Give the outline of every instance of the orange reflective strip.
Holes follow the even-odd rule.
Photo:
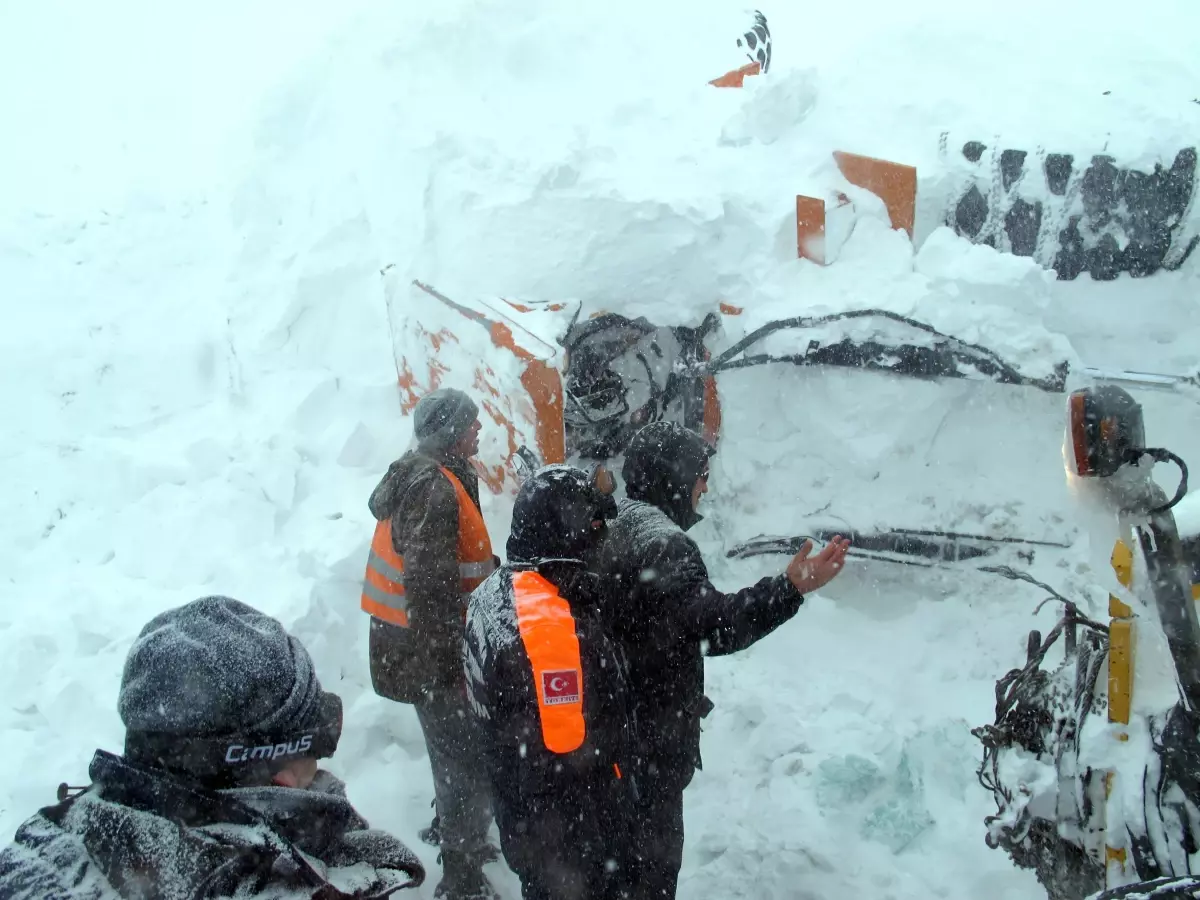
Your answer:
[[[460,482],[448,468],[439,467],[454,489],[458,505],[459,521],[457,554],[461,572],[466,567],[480,566],[484,571],[479,575],[469,577],[464,575],[460,579],[460,592],[469,593],[486,579],[492,570],[493,554],[490,538],[483,517]]]
[[[369,552],[368,563],[368,568],[381,574],[390,581],[401,587],[404,583],[404,573],[402,568],[398,568],[381,556],[373,549]]]
[[[620,769],[618,764],[614,762],[613,767],[616,776],[619,781],[623,777]]]
[[[373,564],[376,559],[398,575],[403,576],[403,561],[392,548],[390,521],[377,522],[371,545],[371,554],[364,574],[363,589],[360,599],[360,608],[371,616],[400,627],[410,627],[404,585],[388,577]]]
[[[553,753],[567,753],[579,748],[584,742],[586,730],[583,714],[582,673],[579,645],[574,622],[569,606],[550,582],[535,572],[515,572],[513,576],[514,601],[519,632],[530,663],[538,700],[538,710],[544,745]]]
[[[404,596],[405,592],[404,586],[390,580],[385,576],[373,568],[368,567],[364,575],[364,582],[372,585],[385,594],[394,595],[398,597]]]
[[[398,572],[403,574],[404,566],[402,558],[395,552],[392,539],[390,518],[377,522],[372,538],[371,549],[379,558]]]
[[[361,609],[370,615],[381,620],[400,627],[409,627],[409,619],[406,611],[392,608],[377,602],[368,597],[364,594],[360,600]]]
[[[410,627],[404,585],[388,575],[404,576],[404,561],[396,552],[393,545],[390,520],[378,521],[371,541],[371,551],[379,561],[379,566],[373,565],[370,557],[364,574],[363,591],[360,600],[361,609],[374,617],[401,627]],[[490,539],[482,516],[457,478],[446,467],[440,467],[455,491],[459,515],[459,537],[457,550],[460,573],[460,591],[465,594],[477,587],[495,569]]]
[[[403,578],[404,570],[403,560],[396,554],[392,547],[390,521],[386,520],[377,523],[371,544],[371,550],[363,580],[373,585],[385,593],[400,595],[404,594]]]
[[[490,562],[493,554],[489,535],[482,515],[458,479],[447,469],[441,468],[455,490],[459,508],[459,536],[458,547],[460,563]]]
[[[407,609],[407,602],[403,587],[389,581],[377,571],[369,568],[365,574],[362,594],[360,598],[360,606],[362,610],[375,617],[402,627],[409,627],[409,620]]]

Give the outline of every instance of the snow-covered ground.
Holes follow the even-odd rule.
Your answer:
[[[323,680],[345,697],[347,728],[333,767],[370,820],[401,835],[436,869],[415,831],[428,821],[431,784],[415,715],[371,693],[358,592],[371,526],[365,498],[388,462],[407,445],[380,269],[388,265],[451,292],[562,300],[693,326],[722,299],[747,310],[725,321],[727,340],[775,315],[874,306],[912,315],[1000,351],[1037,375],[1056,360],[1169,372],[1194,371],[1200,330],[1196,267],[1135,282],[1055,284],[1030,266],[919,223],[920,250],[887,228],[870,196],[849,190],[864,213],[834,267],[795,261],[792,197],[842,187],[829,152],[840,148],[912,163],[936,187],[939,134],[1143,159],[1197,142],[1197,11],[1184,0],[1106,11],[1089,2],[976,4],[939,1],[764,6],[775,39],[772,71],[736,92],[705,84],[743,61],[732,42],[751,17],[717,0],[593,5],[473,0],[433,4],[216,2],[196,16],[128,0],[98,6],[45,2],[0,10],[0,299],[0,393],[5,513],[0,519],[0,838],[52,797],[58,783],[82,784],[93,747],[121,748],[115,693],[128,643],[153,613],[207,593],[227,593],[281,617],[314,651]],[[993,578],[857,563],[777,634],[743,654],[707,665],[716,710],[704,725],[705,768],[689,791],[682,897],[1041,897],[1036,881],[982,843],[992,798],[973,781],[979,750],[968,728],[992,720],[993,681],[1022,659],[1025,633],[1053,620],[1034,589]],[[1105,578],[1077,525],[1061,466],[1062,397],[1025,389],[771,367],[720,376],[726,424],[699,538],[719,584],[732,588],[782,565],[782,558],[727,562],[723,550],[760,532],[792,533],[817,511],[858,526],[942,527],[1079,543],[1070,553],[1038,553],[1033,571],[1066,592]],[[1143,391],[1150,440],[1187,454],[1200,444],[1200,406],[1171,394]],[[507,534],[507,498],[484,498],[496,544]]]

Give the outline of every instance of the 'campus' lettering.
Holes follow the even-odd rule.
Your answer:
[[[231,765],[253,760],[273,760],[288,756],[303,754],[309,751],[312,746],[313,736],[309,734],[291,742],[283,742],[273,745],[264,745],[249,747],[239,744],[231,744],[227,749],[224,760]]]

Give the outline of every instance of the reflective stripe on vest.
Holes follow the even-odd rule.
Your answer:
[[[551,752],[562,754],[578,749],[584,742],[586,732],[583,711],[581,658],[574,619],[566,602],[551,583],[535,572],[513,572],[512,581],[518,630],[531,665],[538,703],[538,712],[544,744]]]
[[[458,479],[446,467],[439,467],[453,487],[458,501],[459,521],[457,554],[459,563],[460,591],[464,594],[469,594],[495,570],[491,543],[483,517]]]
[[[374,617],[395,626],[408,627],[409,623],[408,609],[403,580],[403,562],[393,549],[390,520],[378,521],[373,536],[364,579],[360,603],[362,610]]]
[[[404,561],[394,550],[390,519],[376,523],[364,579],[360,603],[361,609],[374,617],[400,627],[409,627],[410,619],[404,584]],[[465,596],[485,580],[495,569],[490,539],[482,516],[458,479],[446,467],[439,467],[454,489],[458,508],[458,533],[457,554],[460,582],[460,593]]]

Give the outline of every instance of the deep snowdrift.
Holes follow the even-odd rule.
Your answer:
[[[723,3],[611,4],[587,9],[559,3],[458,2],[404,12],[374,1],[305,10],[264,1],[206,8],[205,19],[180,22],[137,4],[106,4],[104,16],[74,10],[64,31],[53,3],[2,14],[0,113],[13,127],[0,150],[0,274],[6,313],[0,358],[6,514],[0,522],[0,721],[7,777],[0,788],[0,837],[51,798],[58,782],[82,783],[92,747],[120,748],[115,692],[128,642],[155,611],[212,592],[228,593],[282,617],[312,648],[323,679],[346,698],[347,731],[333,764],[366,814],[435,859],[414,834],[428,819],[431,787],[416,717],[370,693],[358,590],[371,524],[364,501],[386,463],[406,445],[379,269],[389,264],[449,292],[566,300],[693,325],[721,299],[747,309],[725,323],[727,341],[769,317],[873,306],[916,316],[1039,373],[1059,360],[1182,373],[1200,332],[1194,268],[1132,284],[1052,283],[1025,262],[968,245],[921,219],[919,251],[885,225],[880,204],[842,183],[828,153],[840,148],[911,162],[936,187],[941,131],[1090,153],[1101,146],[1132,160],[1194,141],[1195,11],[1183,2],[1145,10],[1119,28],[1090,4],[1009,3],[1003,15],[954,3],[765,8],[775,39],[773,71],[739,91],[716,91],[704,82],[742,62],[731,40],[748,19]],[[978,751],[967,729],[991,718],[992,681],[1022,658],[1024,633],[1053,614],[1031,615],[1037,592],[1002,581],[858,564],[779,633],[741,656],[708,664],[716,710],[705,724],[705,769],[689,792],[683,896],[1040,896],[1035,881],[982,844],[990,798],[972,779]],[[791,533],[816,511],[856,525],[937,526],[1069,541],[1077,531],[1060,459],[1061,395],[968,383],[928,384],[869,374],[773,368],[721,376],[727,428],[699,538],[720,584],[733,588],[784,560],[724,561],[722,550],[759,532]],[[846,188],[863,212],[836,265],[823,269],[794,260],[793,196]],[[1151,438],[1187,453],[1200,435],[1200,406],[1142,391]],[[1038,555],[1035,571],[1062,590],[1084,590],[1090,580],[1085,534],[1074,553]],[[488,522],[502,546],[509,514],[504,498],[486,498]]]

